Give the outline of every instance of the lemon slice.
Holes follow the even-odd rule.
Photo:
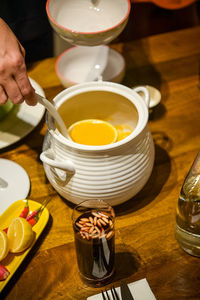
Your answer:
[[[18,218],[13,219],[8,228],[8,232],[7,233],[9,244],[9,248],[10,252],[14,253],[18,253],[23,251],[27,249],[32,243],[34,239],[35,235],[34,231],[33,231],[31,226],[26,219],[20,217],[16,217]]]
[[[119,141],[125,138],[131,134],[133,130],[132,129],[129,125],[125,125],[121,124],[123,125],[116,125],[115,127],[118,133],[117,141]]]
[[[7,255],[9,250],[8,239],[7,235],[4,231],[0,230],[0,261],[4,259]]]
[[[116,129],[113,125],[108,122],[102,120],[96,119],[85,119],[87,120],[82,120],[75,123],[70,126],[68,130],[70,135],[70,136],[74,142],[81,144],[88,145],[105,145],[110,144],[116,142],[117,138],[117,134],[118,134]]]

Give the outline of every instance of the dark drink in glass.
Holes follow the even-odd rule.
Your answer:
[[[110,280],[114,272],[114,261],[115,245],[114,238],[115,240],[114,223],[114,212],[111,206],[102,201],[96,200],[89,200],[82,203],[76,207],[73,213],[73,225],[75,238],[76,252],[79,271],[82,279],[90,284],[105,284]]]

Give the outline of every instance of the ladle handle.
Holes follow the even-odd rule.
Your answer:
[[[71,140],[71,139],[68,132],[64,122],[61,117],[52,103],[40,95],[36,93],[37,98],[39,103],[43,105],[49,112],[58,124],[60,128],[62,134],[67,138]]]
[[[144,100],[148,108],[149,108],[150,100],[150,96],[149,91],[146,87],[142,86],[138,86],[138,87],[133,88],[134,91],[138,93],[138,92],[142,92],[144,95]]]

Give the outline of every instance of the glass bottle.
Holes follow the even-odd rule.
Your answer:
[[[185,179],[179,196],[177,208],[176,219],[176,229],[175,236],[178,242],[183,249],[188,253],[192,255],[200,257],[200,151],[196,157]]]

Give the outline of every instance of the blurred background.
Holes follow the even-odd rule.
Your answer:
[[[72,46],[60,38],[52,29],[47,18],[46,7],[46,0],[33,0],[29,1],[25,0],[17,1],[0,0],[0,16],[7,22],[18,38],[19,40],[26,50],[27,55],[26,56],[27,61],[34,61],[42,59],[46,57],[57,56],[66,49]],[[190,27],[200,25],[200,0],[132,0],[132,3],[130,17],[127,25],[119,37],[112,43],[136,40],[148,36]],[[113,1],[114,6],[115,1]]]
[[[118,38],[112,42],[114,43],[117,42],[129,41],[139,39],[148,36],[157,34],[191,27],[196,26],[200,24],[200,1],[184,0],[154,0],[150,1],[138,0],[133,0],[132,3],[130,17],[127,26]],[[53,33],[54,47],[54,55],[56,56],[63,52],[67,48],[71,47],[71,45],[64,41],[55,33]],[[176,8],[171,9],[172,6]]]

